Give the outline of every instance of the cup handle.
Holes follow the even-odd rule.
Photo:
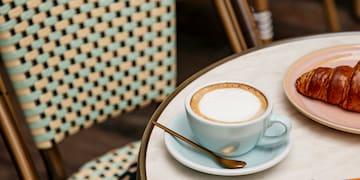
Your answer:
[[[270,148],[279,146],[283,144],[287,141],[291,128],[291,123],[288,117],[283,115],[276,114],[272,114],[270,117],[269,122],[263,135],[259,140],[257,144],[257,145],[261,147]]]

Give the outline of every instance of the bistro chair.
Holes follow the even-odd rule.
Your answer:
[[[79,171],[71,175],[65,173],[58,148],[58,144],[77,133],[110,118],[152,103],[161,101],[175,89],[176,67],[175,24],[175,0],[122,0],[118,1],[110,0],[56,0],[52,1],[30,0],[1,0],[0,5],[0,53],[1,57],[0,104],[1,131],[12,155],[21,178],[26,179],[34,179],[38,178],[21,130],[19,126],[19,120],[25,120],[33,136],[33,140],[40,152],[47,168],[50,179],[132,179],[136,173],[136,163],[140,142],[135,142],[121,148],[112,150],[100,157],[94,159],[79,168]]]

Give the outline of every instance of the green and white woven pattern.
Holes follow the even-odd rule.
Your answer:
[[[175,0],[122,0],[118,1],[110,0],[60,0],[52,1],[30,0],[0,0],[0,48],[1,58],[7,70],[35,140],[39,148],[48,148],[61,141],[66,137],[92,125],[97,122],[101,122],[108,118],[147,104],[155,100],[159,101],[172,92],[175,87],[176,66],[175,31]]]
[[[119,149],[113,150],[100,157],[93,160],[85,164],[79,171],[72,175],[73,176],[68,179],[73,180],[98,179],[134,179],[136,175],[137,163],[137,158],[140,146],[140,142],[136,142]]]

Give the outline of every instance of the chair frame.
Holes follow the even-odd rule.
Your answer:
[[[360,18],[360,0],[354,0],[353,4],[354,2],[354,13],[356,17],[356,18]]]
[[[15,110],[11,104],[10,90],[9,92],[7,88],[12,88],[4,82],[10,82],[6,79],[5,70],[1,64],[0,75],[0,128],[2,136],[7,148],[10,155],[14,163],[16,170],[21,177],[21,179],[39,179],[35,166],[30,155],[30,152],[28,148],[25,143],[24,136],[18,122],[15,116]]]
[[[247,46],[239,24],[234,13],[230,0],[214,0],[214,4],[216,9],[217,9],[220,19],[223,25],[231,47],[234,52],[237,53],[247,49]]]
[[[232,1],[232,5],[234,10],[236,13],[236,17],[238,20],[241,26],[243,27],[246,40],[248,43],[249,47],[254,47],[258,46],[263,45],[263,43],[261,39],[259,31],[249,4],[248,1],[240,0],[235,0],[237,1]]]
[[[263,44],[261,40],[260,35],[249,5],[247,0],[214,0],[214,5],[219,15],[221,21],[224,27],[224,29],[229,41],[229,43],[234,53],[241,52],[249,48],[262,45]]]
[[[0,65],[1,74],[0,72],[0,127],[4,141],[6,145],[10,155],[13,160],[16,170],[21,177],[21,179],[39,179],[39,176],[36,170],[35,165],[31,157],[29,149],[26,145],[24,137],[25,136],[21,128],[19,119],[24,118],[18,116],[22,113],[17,113],[14,107],[20,107],[14,102],[18,102],[15,99],[15,95],[10,93],[12,92],[12,86],[5,82],[10,82],[7,75],[2,63]],[[45,164],[49,179],[65,179],[66,175],[61,156],[57,145],[55,145],[48,149],[38,149],[40,153]]]
[[[331,32],[337,32],[341,30],[341,26],[340,26],[338,14],[336,9],[336,5],[334,0],[324,0],[323,3],[324,11],[327,22],[328,27]]]

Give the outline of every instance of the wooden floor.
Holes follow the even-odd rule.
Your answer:
[[[181,82],[200,69],[214,62],[231,54],[225,35],[219,22],[213,7],[211,1],[207,0],[196,1],[186,0],[177,0],[177,20],[178,26],[177,30],[178,44],[178,82]],[[80,165],[93,158],[104,153],[112,148],[119,147],[129,142],[140,139],[143,131],[152,113],[156,108],[156,104],[148,107],[106,122],[79,134],[60,144],[61,152],[63,156],[66,169],[69,174],[77,170]],[[324,17],[321,1],[317,0],[275,0],[270,2],[270,7],[272,11],[274,22],[275,40],[329,32]],[[355,31],[360,29],[360,24],[358,20],[352,16],[351,1],[346,1],[346,4],[338,4],[338,8],[342,27],[342,31]],[[17,179],[16,171],[13,166],[2,141],[0,140],[0,180]],[[37,151],[31,142],[29,145],[42,179],[47,179],[44,171],[44,167]],[[24,124],[23,126],[24,132],[28,135],[29,133]],[[342,0],[337,3],[345,3]],[[27,136],[30,142],[31,138]]]

